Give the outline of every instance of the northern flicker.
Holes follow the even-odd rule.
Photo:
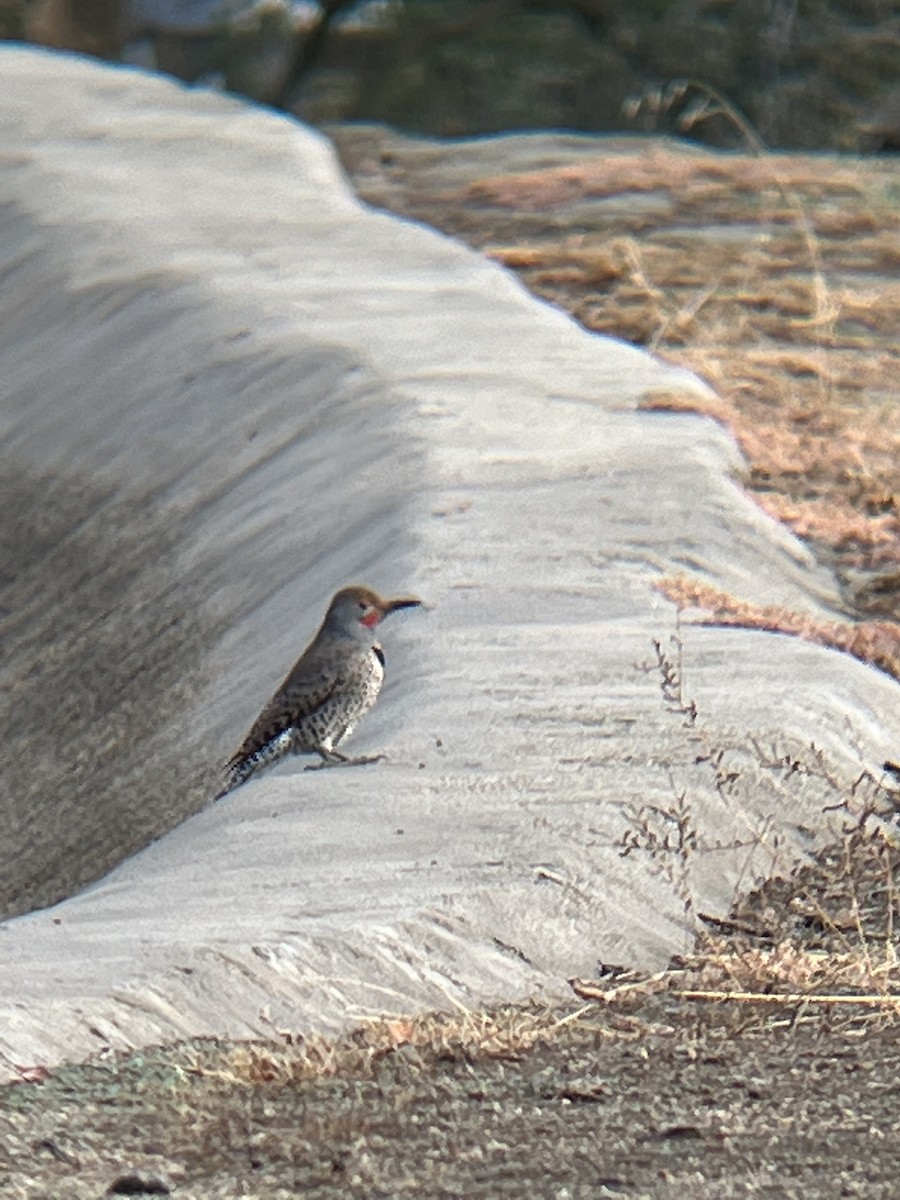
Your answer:
[[[384,654],[377,640],[376,628],[385,617],[400,609],[419,606],[422,602],[413,596],[384,600],[368,587],[349,586],[337,592],[316,635],[262,711],[241,746],[227,764],[228,781],[217,800],[256,774],[289,754],[319,754],[318,767],[361,764],[377,760],[371,757],[348,758],[335,749],[350,734],[361,717],[375,704],[384,680]]]

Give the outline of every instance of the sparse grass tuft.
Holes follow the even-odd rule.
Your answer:
[[[436,1012],[374,1020],[338,1038],[303,1036],[282,1033],[280,1041],[237,1043],[222,1075],[250,1085],[290,1085],[301,1081],[346,1076],[369,1078],[385,1058],[399,1053],[418,1067],[439,1061],[505,1060],[517,1059],[542,1041],[550,1041],[559,1030],[573,1019],[573,1014],[560,1015],[560,1011],[537,1005],[504,1007],[487,1011],[442,1013]]]

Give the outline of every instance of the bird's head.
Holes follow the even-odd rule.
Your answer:
[[[422,601],[414,597],[404,597],[385,599],[367,587],[352,586],[341,590],[333,598],[325,620],[325,625],[332,630],[364,641],[375,640],[372,632],[384,618],[401,609],[422,606]]]

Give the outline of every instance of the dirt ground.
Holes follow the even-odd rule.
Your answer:
[[[126,1056],[105,1055],[85,1065],[27,1072],[0,1099],[0,1195],[23,1200],[85,1200],[103,1195],[175,1194],[202,1200],[231,1197],[541,1196],[720,1197],[894,1196],[900,1161],[897,1108],[899,980],[893,925],[900,878],[900,850],[875,827],[862,826],[812,864],[745,897],[732,916],[701,937],[695,954],[656,976],[641,977],[607,966],[593,980],[572,980],[573,1004],[555,1011],[537,1007],[388,1018],[333,1041],[300,1038],[284,1030],[267,1043],[189,1042]]]
[[[172,1194],[204,1200],[220,1197],[542,1196],[563,1197],[895,1196],[900,1155],[895,1102],[900,1054],[895,1028],[794,1023],[786,1012],[778,1022],[747,1029],[739,1006],[723,1006],[714,1015],[659,1005],[639,1016],[612,1018],[601,1011],[580,1017],[530,1048],[502,1047],[492,1053],[458,1042],[429,1055],[403,1047],[321,1079],[265,1083],[235,1076],[233,1054],[208,1045],[186,1045],[87,1068],[61,1070],[45,1085],[16,1087],[0,1124],[8,1154],[17,1160],[3,1196],[79,1200],[111,1194]]]
[[[729,922],[705,923],[694,955],[649,980],[601,966],[596,979],[573,981],[570,1007],[390,1018],[330,1043],[279,1032],[266,1044],[190,1043],[46,1072],[24,1068],[21,1082],[0,1090],[0,1195],[30,1200],[170,1193],[187,1197],[598,1196],[783,1197],[894,1196],[900,1167],[897,925],[900,857],[893,835],[900,794],[886,774],[878,814],[848,817],[846,838],[789,878],[771,881],[738,904]],[[635,340],[707,377],[721,396],[709,412],[732,429],[748,455],[747,485],[761,504],[807,539],[841,581],[845,606],[826,627],[700,589],[691,579],[661,580],[661,588],[711,619],[774,628],[837,645],[900,676],[900,411],[896,389],[900,303],[900,173],[896,161],[791,155],[718,155],[674,143],[612,141],[604,153],[574,139],[533,142],[494,160],[464,144],[437,147],[372,128],[333,130],[339,151],[363,199],[453,232],[518,271],[527,287],[567,308],[588,327]],[[648,407],[683,407],[678,395],[649,398]]]

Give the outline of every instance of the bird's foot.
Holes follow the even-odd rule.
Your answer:
[[[385,755],[372,755],[374,756],[342,757],[335,757],[326,759],[307,765],[303,770],[312,771],[327,768],[365,765],[383,760]]]

